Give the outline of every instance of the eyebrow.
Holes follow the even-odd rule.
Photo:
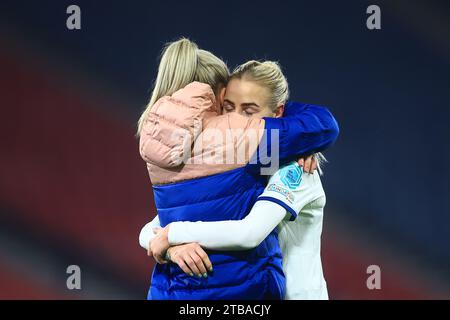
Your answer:
[[[227,99],[224,99],[224,102],[227,102],[233,105],[234,107],[234,102],[231,101]]]
[[[260,106],[257,104],[253,102],[250,102],[246,103],[242,103],[241,106],[244,107],[255,107],[259,109],[260,109]],[[232,104],[234,107],[235,105],[233,101],[232,103],[232,101],[228,99],[224,99],[224,103],[225,102]]]
[[[241,105],[244,107],[258,107],[256,108],[260,109],[260,106],[257,104],[253,102],[248,102],[250,103],[242,103]]]

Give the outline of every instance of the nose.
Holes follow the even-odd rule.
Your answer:
[[[245,114],[243,109],[241,107],[237,106],[234,111],[235,112],[241,115],[245,115],[243,116],[247,115]]]

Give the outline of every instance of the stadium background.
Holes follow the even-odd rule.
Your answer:
[[[185,35],[225,59],[231,67],[252,58],[280,60],[288,78],[293,100],[328,105],[340,122],[341,134],[337,144],[325,154],[330,159],[323,181],[328,197],[323,238],[323,262],[331,299],[409,299],[450,298],[450,176],[449,165],[450,109],[450,7],[447,1],[229,1],[217,3],[212,1],[7,1],[0,2],[0,104],[1,108],[0,145],[0,299],[92,299],[145,298],[151,274],[152,262],[138,245],[137,237],[141,226],[154,216],[151,188],[144,164],[138,154],[134,133],[135,123],[148,98],[157,67],[157,58],[164,43]],[[82,30],[70,32],[66,27],[66,8],[71,4],[79,4],[82,14]],[[66,287],[66,268],[74,263],[82,269],[82,291],[69,291]],[[378,4],[382,11],[382,30],[370,31],[365,27],[368,4]],[[381,267],[381,290],[367,290],[367,267],[374,264]]]

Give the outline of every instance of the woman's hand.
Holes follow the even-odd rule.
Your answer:
[[[165,257],[167,249],[170,247],[168,239],[168,235],[170,224],[163,228],[156,228],[153,230],[156,235],[150,243],[149,248],[147,252],[148,256],[153,256],[157,263],[162,264],[167,263],[164,257]]]
[[[317,160],[314,154],[309,156],[306,156],[301,158],[297,161],[300,167],[301,166],[302,167],[304,172],[312,174],[317,168]]]
[[[208,256],[201,246],[197,243],[191,243],[170,247],[167,251],[167,259],[175,263],[187,274],[191,276],[196,275],[199,277],[207,277],[207,272],[213,272],[212,264]]]

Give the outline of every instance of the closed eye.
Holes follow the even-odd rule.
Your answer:
[[[224,105],[223,107],[226,112],[233,112],[235,109],[233,106],[229,105]]]
[[[250,108],[245,108],[243,111],[244,115],[250,116],[260,111],[258,110],[253,109],[255,108],[248,107]]]

